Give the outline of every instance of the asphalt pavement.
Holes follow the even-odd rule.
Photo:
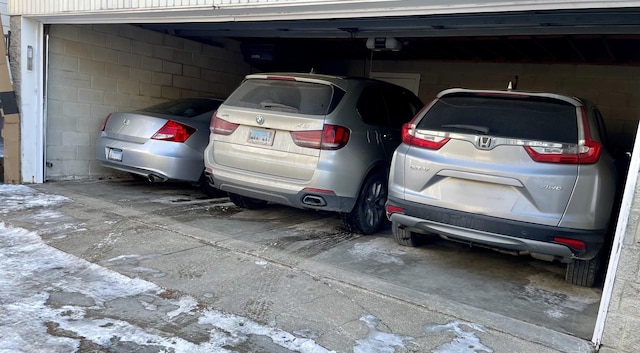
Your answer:
[[[389,228],[371,237],[345,232],[335,214],[292,209],[275,205],[259,210],[240,210],[225,197],[207,198],[198,189],[183,184],[152,184],[126,179],[51,182],[23,188],[0,188],[0,234],[10,240],[25,231],[52,251],[36,258],[68,256],[86,265],[50,265],[51,276],[31,286],[42,310],[57,309],[56,314],[41,322],[18,322],[26,328],[15,332],[12,337],[25,337],[36,331],[44,334],[36,336],[43,347],[52,336],[74,343],[54,352],[355,352],[517,353],[594,352],[590,339],[600,297],[599,288],[581,288],[564,283],[561,266],[436,240],[417,248],[402,247],[393,242]],[[89,288],[114,288],[107,296],[88,293]],[[18,309],[16,304],[0,307],[0,313]],[[10,297],[15,288],[1,294],[1,298]],[[0,351],[4,336],[0,332]]]

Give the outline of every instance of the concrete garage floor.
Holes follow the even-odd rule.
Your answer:
[[[390,228],[371,236],[361,236],[345,232],[336,214],[300,210],[274,205],[262,210],[243,210],[236,207],[225,197],[209,199],[192,187],[174,183],[152,184],[126,179],[56,182],[31,186],[41,192],[66,196],[75,202],[55,208],[77,224],[76,230],[66,230],[70,235],[61,236],[63,227],[34,216],[32,212],[0,214],[0,220],[31,230],[37,230],[47,244],[131,277],[139,277],[170,289],[187,293],[223,310],[244,315],[257,322],[284,321],[322,321],[318,318],[287,317],[277,313],[282,300],[269,299],[272,295],[297,297],[304,294],[304,288],[293,287],[296,276],[289,274],[290,283],[256,276],[252,273],[237,274],[231,266],[231,258],[252,257],[255,263],[271,264],[306,274],[317,281],[334,283],[334,287],[393,302],[388,308],[401,321],[423,312],[481,325],[500,337],[505,336],[516,342],[531,342],[536,350],[509,348],[510,342],[494,343],[493,352],[563,351],[587,352],[593,330],[601,293],[600,289],[576,287],[563,282],[564,266],[540,261],[527,257],[517,257],[432,238],[417,248],[401,247],[392,240]],[[158,232],[172,232],[175,241],[195,242],[192,248],[174,252],[163,252],[164,244],[153,243]],[[317,314],[332,322],[332,311],[341,309],[325,302],[326,310]],[[131,257],[125,261],[109,261],[134,249],[141,257]],[[406,312],[391,308],[399,304]],[[228,285],[219,288],[220,281]]]

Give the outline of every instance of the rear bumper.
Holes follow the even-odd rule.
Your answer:
[[[409,202],[390,196],[386,205],[399,207],[403,209],[405,213],[393,213],[387,216],[392,222],[396,222],[414,231],[425,233],[435,233],[449,239],[481,245],[489,247],[521,252],[528,252],[534,256],[538,254],[557,257],[565,263],[574,259],[588,260],[596,256],[602,247],[606,230],[588,230],[563,228],[509,220],[484,215],[480,215]],[[585,244],[585,250],[578,250],[553,240],[557,237],[581,241]]]
[[[309,184],[300,184],[279,179],[267,179],[263,176],[254,175],[237,171],[227,171],[225,167],[214,165],[205,172],[208,180],[217,188],[223,191],[249,197],[298,208],[321,210],[335,212],[349,212],[355,204],[356,198],[339,196],[332,192],[320,192],[304,189],[313,186]],[[212,173],[209,169],[216,171]]]
[[[155,181],[178,180],[192,182],[197,182],[200,178],[204,169],[203,154],[184,144],[176,144],[169,149],[159,143],[172,144],[167,142],[149,141],[143,144],[139,144],[112,139],[102,137],[96,141],[96,158],[102,166],[147,177],[151,176]],[[108,160],[108,148],[114,148],[122,151],[122,161]]]

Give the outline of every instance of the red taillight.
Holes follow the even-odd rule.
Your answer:
[[[447,143],[451,139],[449,138],[432,135],[422,135],[416,133],[415,125],[412,121],[408,123],[405,123],[402,127],[402,132],[401,134],[403,142],[409,145],[424,148],[435,150],[439,149]]]
[[[584,242],[579,240],[564,238],[558,237],[554,237],[554,241],[558,243],[564,244],[578,251],[582,251],[586,250],[586,247]]]
[[[550,144],[547,146],[525,146],[524,148],[533,160],[537,162],[569,164],[592,164],[597,162],[601,153],[602,147],[601,143],[592,139],[588,121],[583,107],[579,109],[582,122],[582,133],[584,140],[579,141],[578,145],[566,148],[558,144]]]
[[[112,114],[110,114],[112,113],[108,114],[104,121],[102,126],[101,131],[105,131],[108,121]]]
[[[403,209],[400,207],[392,205],[388,205],[387,203],[386,207],[386,211],[387,215],[390,215],[396,213],[404,213],[404,209]]]
[[[225,135],[229,135],[233,133],[237,128],[240,124],[234,124],[222,119],[217,116],[217,112],[213,113],[210,123],[210,132],[214,134]]]
[[[330,125],[328,124],[324,126],[323,130],[303,131],[295,131],[291,132],[291,136],[295,144],[299,146],[304,147],[326,150],[337,150],[345,146],[348,142],[350,135],[350,130],[344,127],[336,125]]]
[[[158,140],[177,142],[181,143],[187,140],[196,130],[195,128],[170,120],[151,137],[151,139]]]
[[[323,194],[331,195],[335,194],[335,192],[331,190],[317,188],[313,188],[307,187],[303,189],[304,191],[312,193]]]

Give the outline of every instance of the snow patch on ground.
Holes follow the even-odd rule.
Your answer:
[[[2,200],[2,206],[0,209],[0,213],[5,214],[12,212],[21,210],[54,205],[63,202],[68,202],[71,200],[61,195],[52,195],[41,193],[25,185],[14,185],[0,184],[0,197]]]
[[[485,332],[481,326],[473,323],[461,322],[454,321],[443,325],[432,325],[424,327],[426,332],[452,332],[455,336],[452,342],[447,343],[433,350],[432,353],[474,353],[481,352],[491,353],[494,351],[480,342],[480,340],[473,331],[468,331],[463,328],[466,327],[466,328],[484,333]]]
[[[369,330],[367,337],[356,341],[356,345],[353,350],[354,353],[396,353],[407,352],[407,348],[405,345],[405,341],[413,341],[413,337],[401,336],[384,332],[378,330],[379,320],[372,315],[366,315],[359,319],[364,322],[368,326]]]

